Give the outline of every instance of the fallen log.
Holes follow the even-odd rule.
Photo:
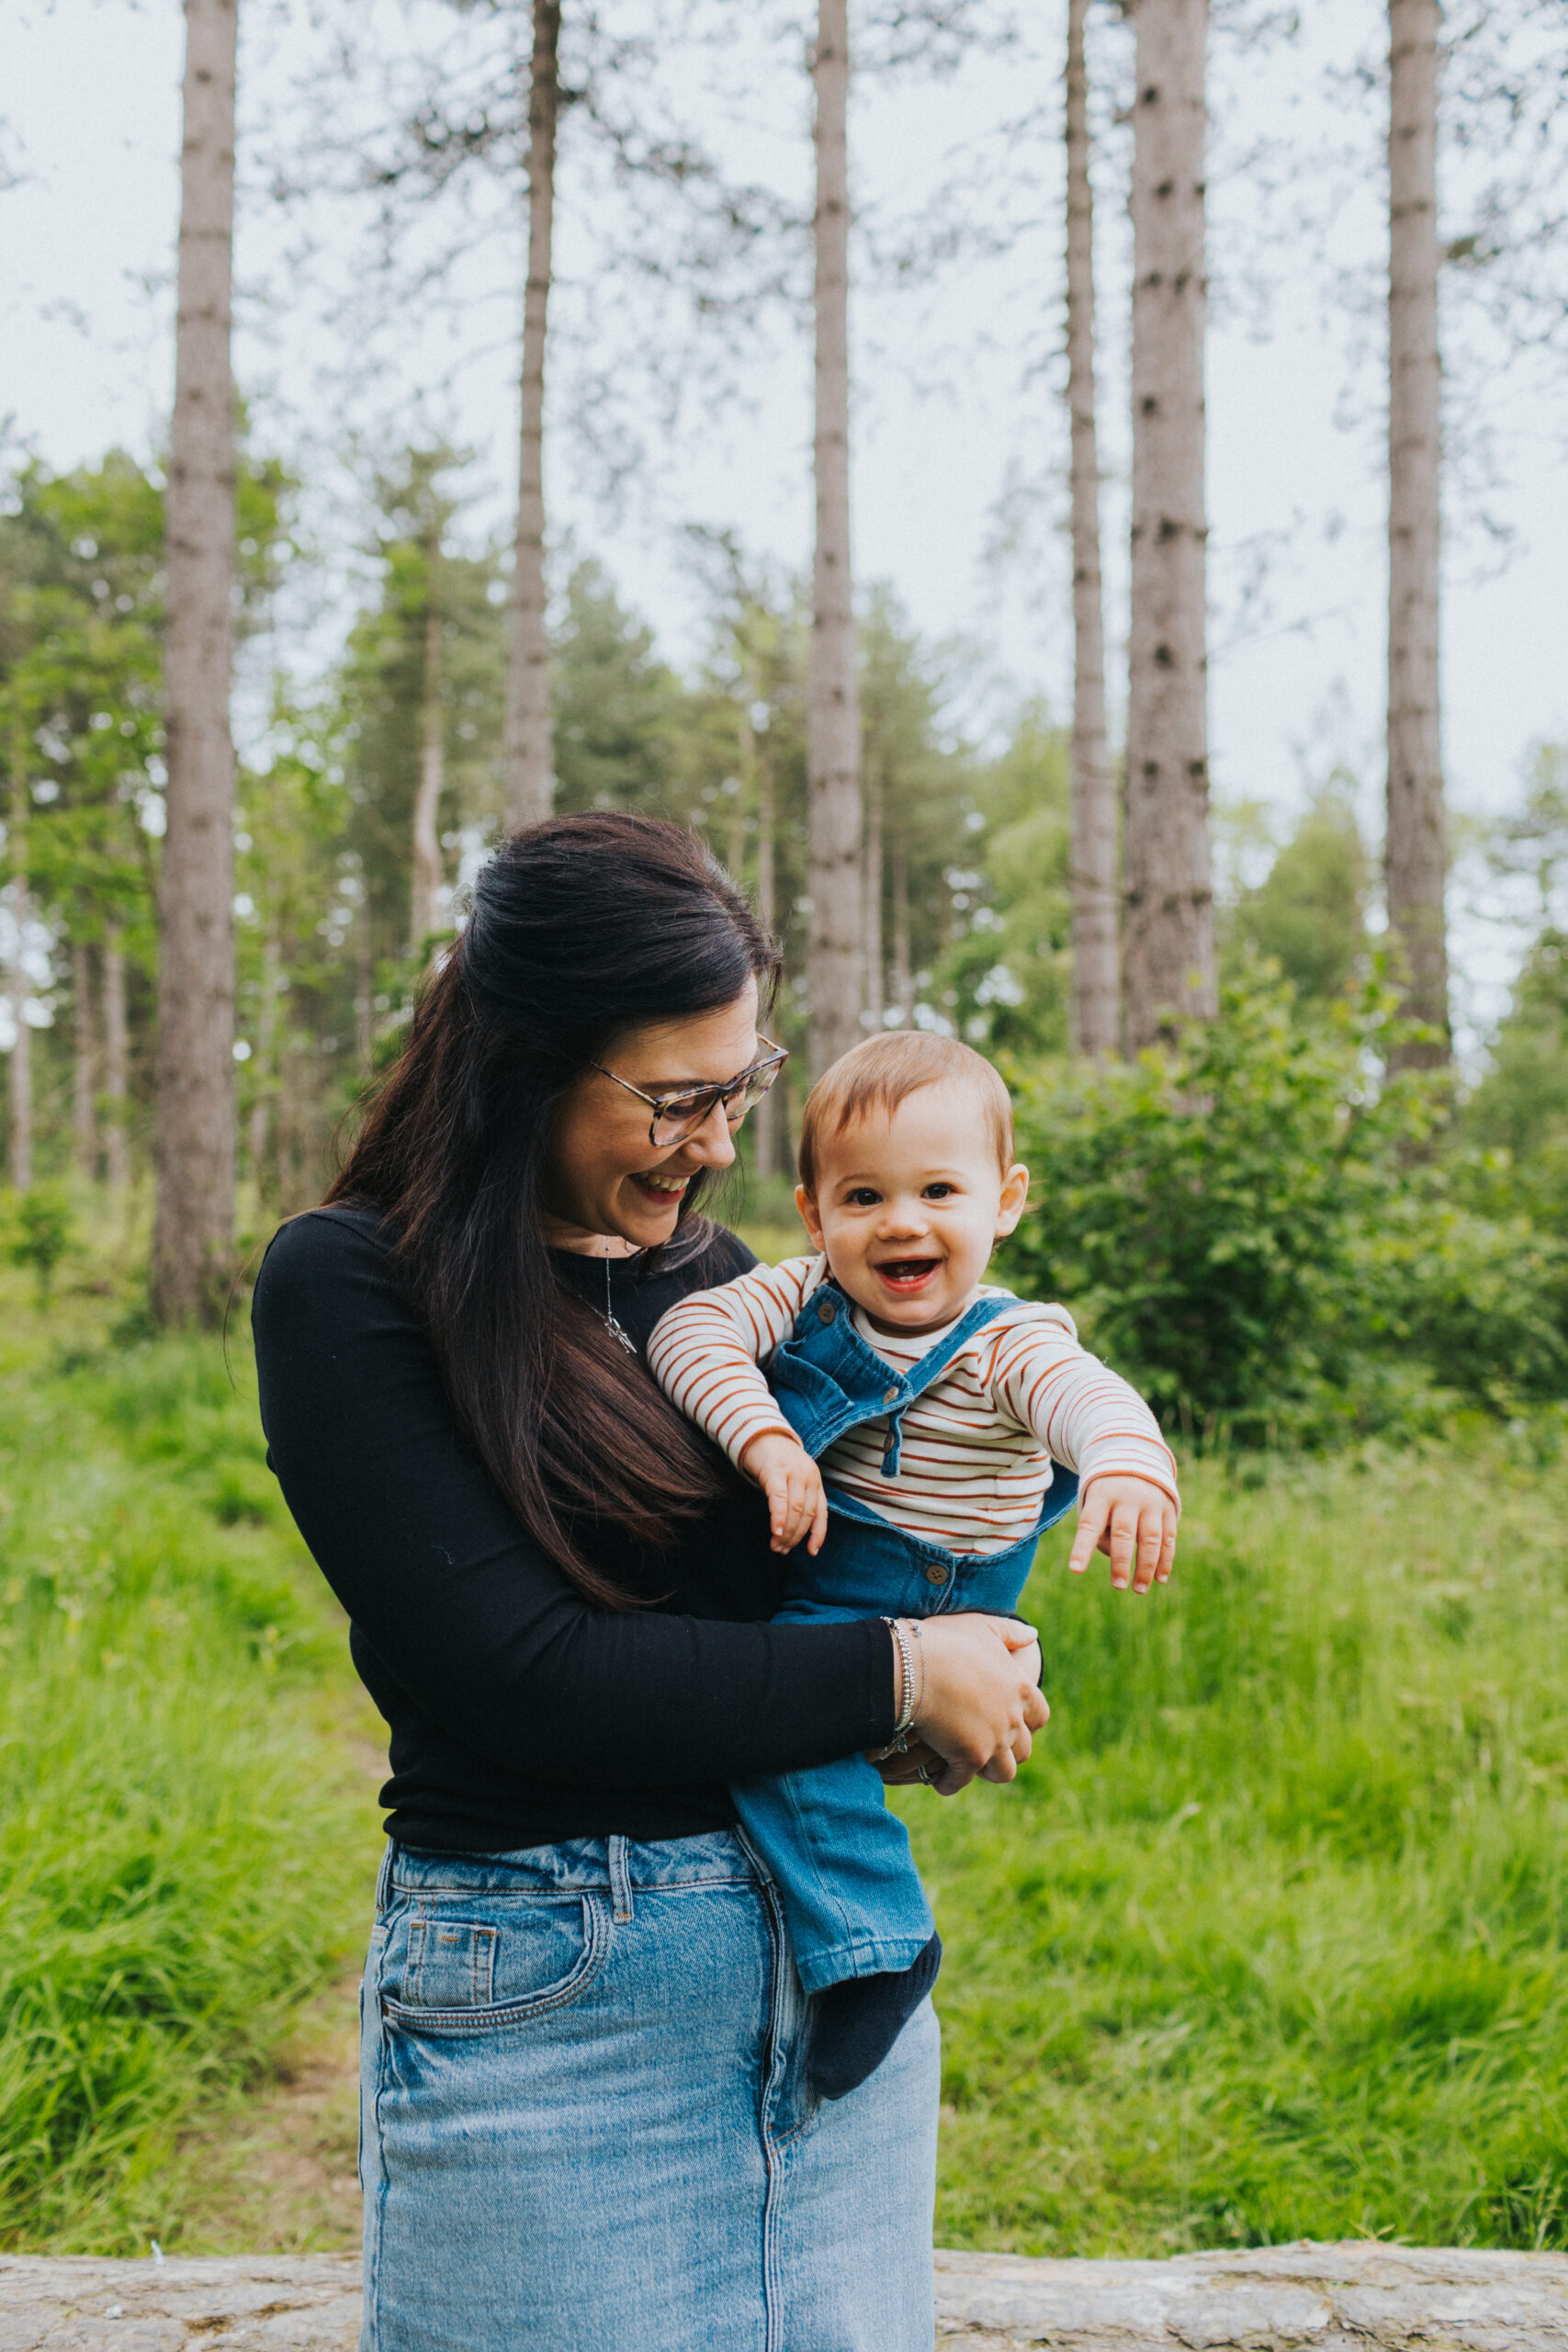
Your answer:
[[[1142,2261],[1055,2259],[939,2251],[935,2256],[939,2352],[1568,2352],[1568,2255],[1304,2242],[1293,2245]],[[147,2258],[0,2256],[0,2352],[355,2352],[360,2326],[359,2265],[355,2256]],[[639,2352],[635,2327],[625,2344],[604,2352]]]

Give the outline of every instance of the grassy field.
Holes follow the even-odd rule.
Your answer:
[[[235,1387],[215,1343],[142,1340],[113,1272],[95,1264],[89,1288],[67,1279],[46,1319],[20,1273],[0,1274],[0,2245],[144,2252],[149,2237],[180,2244],[220,2185],[225,2110],[267,2075],[300,2010],[361,1940],[378,1837],[367,1717],[349,1679],[338,1613],[288,1524],[260,1454],[245,1330],[234,1344]]]
[[[1568,2245],[1567,1703],[1568,1450],[1550,1419],[1526,1428],[1472,1430],[1429,1452],[1187,1469],[1188,1513],[1177,1584],[1145,1603],[1065,1577],[1066,1537],[1048,1543],[1030,1598],[1044,1631],[1053,1728],[1018,1787],[906,1802],[947,1942],[942,2242],[1097,2254],[1354,2233],[1486,2244]],[[217,1344],[139,1339],[127,1276],[78,1262],[46,1319],[20,1274],[0,1275],[0,2245],[99,2250],[243,2245],[256,2225],[232,2177],[279,2061],[353,1962],[377,1849],[375,1723],[350,1677],[342,1623],[289,1527],[261,1461],[247,1344],[235,1334],[232,1387]]]

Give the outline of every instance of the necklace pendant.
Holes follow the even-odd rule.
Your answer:
[[[612,1312],[604,1317],[607,1329],[629,1354],[637,1358],[639,1352],[636,1343]]]

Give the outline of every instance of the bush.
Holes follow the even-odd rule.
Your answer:
[[[1025,1295],[1060,1297],[1081,1317],[1087,1338],[1146,1393],[1166,1419],[1249,1443],[1283,1432],[1319,1438],[1338,1425],[1368,1428],[1428,1410],[1435,1386],[1496,1407],[1568,1390],[1568,1252],[1520,1216],[1489,1217],[1458,1204],[1432,1148],[1446,1115],[1445,1082],[1427,1072],[1379,1076],[1394,1037],[1395,999],[1377,979],[1336,1003],[1323,1023],[1297,1022],[1292,989],[1258,966],[1225,992],[1217,1019],[1190,1025],[1174,1052],[1020,1086],[1020,1149],[1035,1176],[1038,1203],[1003,1253],[1005,1275]]]

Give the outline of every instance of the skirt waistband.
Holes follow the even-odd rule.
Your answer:
[[[761,1875],[746,1842],[735,1830],[722,1830],[671,1840],[641,1841],[619,1837],[576,1839],[496,1854],[466,1854],[412,1848],[389,1839],[378,1891],[382,1902],[391,1891],[423,1894],[485,1893],[530,1894],[592,1889],[648,1889],[757,1881]]]

